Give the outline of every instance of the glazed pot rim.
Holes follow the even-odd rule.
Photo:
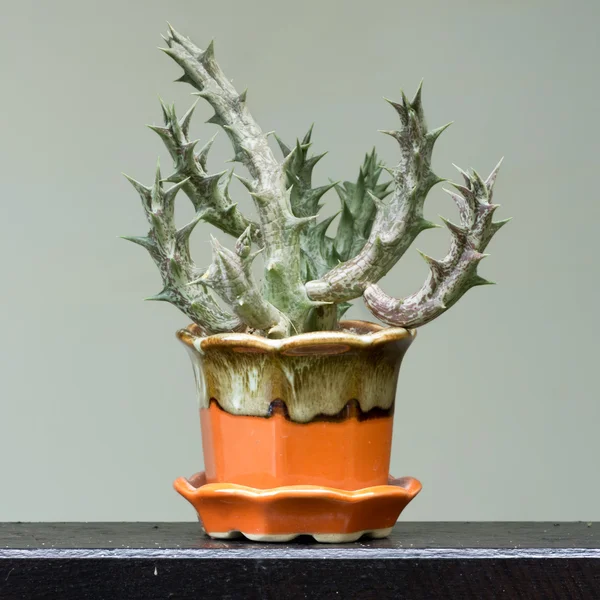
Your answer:
[[[367,349],[402,340],[411,343],[416,336],[416,331],[398,327],[385,327],[375,323],[358,320],[346,320],[340,322],[340,331],[321,331],[305,333],[281,339],[271,339],[246,333],[224,333],[205,336],[197,325],[193,324],[176,332],[178,339],[191,349],[202,353],[208,350],[229,348],[242,352],[296,355],[317,354],[340,354],[352,349]]]

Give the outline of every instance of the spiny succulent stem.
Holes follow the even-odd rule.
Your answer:
[[[197,269],[191,258],[189,248],[189,236],[199,218],[195,219],[189,224],[178,230],[174,223],[174,200],[180,184],[165,191],[158,168],[153,187],[147,187],[131,178],[127,177],[141,197],[144,210],[150,226],[150,231],[146,237],[127,237],[123,238],[145,247],[159,269],[163,285],[162,291],[146,300],[165,301],[177,307],[209,334],[240,330],[243,326],[242,321],[235,315],[221,308],[204,285],[189,285],[197,273]]]
[[[388,195],[391,182],[379,183],[382,167],[374,150],[366,156],[356,182],[339,182],[331,181],[328,185],[313,187],[312,181],[313,169],[326,153],[309,156],[313,126],[303,138],[297,141],[293,150],[276,136],[277,141],[285,159],[287,183],[291,188],[291,203],[294,214],[298,217],[315,216],[320,209],[322,197],[331,189],[335,188],[342,204],[342,210],[318,222],[311,222],[302,230],[300,239],[304,280],[310,280],[322,276],[339,263],[356,255],[364,245],[369,235],[375,214],[374,198],[378,202]],[[311,311],[307,327],[311,330],[329,330],[337,328],[337,323],[349,306],[347,303],[327,303]],[[330,237],[326,232],[341,213],[341,218],[338,225],[335,238]]]
[[[237,241],[234,253],[221,245],[216,239],[212,237],[213,255],[213,262],[206,272],[198,281],[193,283],[201,282],[209,286],[225,301],[230,305],[235,313],[248,327],[262,331],[271,338],[285,337],[290,334],[290,327],[289,319],[275,307],[263,298],[252,276],[251,264],[256,254],[250,253],[251,241],[250,226]]]
[[[203,52],[189,40],[170,27],[167,37],[168,48],[163,50],[184,69],[186,80],[198,90],[198,94],[211,104],[216,113],[211,121],[224,129],[232,143],[235,153],[234,160],[241,162],[246,166],[252,178],[253,197],[259,214],[266,262],[270,267],[265,274],[264,294],[270,302],[287,315],[297,329],[302,331],[306,315],[313,305],[306,293],[301,275],[300,246],[300,224],[292,213],[289,195],[285,185],[284,168],[276,159],[268,144],[266,136],[250,114],[244,101],[244,95],[240,95],[225,76],[215,59],[213,45]]]
[[[400,147],[400,161],[397,167],[391,171],[394,179],[394,190],[390,198],[378,202],[375,218],[367,240],[358,254],[335,267],[323,276],[306,284],[307,293],[311,299],[340,302],[359,297],[369,285],[376,282],[389,272],[406,251],[420,232],[431,226],[423,217],[423,205],[429,190],[441,180],[430,169],[432,151],[438,132],[427,132],[421,101],[421,87],[411,103],[402,93],[402,103],[390,102],[400,117],[401,127],[399,131],[384,132],[396,139]]]
[[[232,204],[228,191],[231,174],[226,171],[210,176],[206,170],[206,159],[214,138],[210,140],[196,155],[195,150],[196,142],[189,139],[189,127],[195,104],[190,108],[182,118],[178,119],[173,105],[170,106],[161,101],[165,126],[148,126],[159,135],[173,160],[174,172],[168,177],[168,181],[178,183],[184,181],[183,189],[197,211],[203,211],[205,221],[238,238],[250,224],[253,238],[257,243],[261,243],[259,226],[245,218]]]
[[[499,164],[484,183],[476,172],[469,174],[456,167],[465,179],[465,186],[459,185],[455,186],[462,194],[448,191],[456,203],[459,210],[461,225],[456,225],[449,221],[444,220],[452,235],[451,249],[445,259],[437,260],[422,254],[430,269],[430,274],[420,290],[404,299],[397,299],[388,295],[377,285],[368,286],[364,294],[364,299],[367,306],[375,316],[390,325],[412,328],[422,326],[439,316],[459,300],[470,288],[491,283],[478,275],[477,268],[480,261],[487,256],[484,252],[491,238],[506,221],[493,222],[492,216],[498,205],[492,203],[493,187],[500,164]]]

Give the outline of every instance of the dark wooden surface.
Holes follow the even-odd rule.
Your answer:
[[[219,542],[203,536],[197,523],[0,523],[0,600],[28,600],[58,598],[62,600],[158,598],[258,599],[285,598],[395,599],[448,598],[564,599],[579,598],[600,599],[600,523],[416,523],[400,522],[389,539],[341,545],[316,544],[308,538],[285,544],[260,544],[242,541]]]

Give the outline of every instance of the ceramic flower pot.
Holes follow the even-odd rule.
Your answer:
[[[338,542],[355,540],[364,534],[379,538],[389,534],[401,511],[422,488],[415,478],[393,479],[389,474],[395,392],[401,362],[416,333],[400,328],[385,329],[372,323],[345,320],[338,331],[306,333],[277,341],[238,332],[202,337],[200,329],[193,325],[177,333],[190,352],[198,389],[205,472],[174,481],[175,489],[193,505],[206,532],[214,538],[230,538],[241,534],[255,541],[286,541],[303,534],[312,535],[317,541]]]

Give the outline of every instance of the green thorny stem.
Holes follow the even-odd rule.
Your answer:
[[[511,219],[496,222],[492,220],[493,214],[499,205],[492,203],[493,188],[500,162],[484,182],[476,172],[470,174],[460,170],[466,185],[455,185],[461,195],[445,189],[453,198],[458,208],[461,226],[444,219],[452,238],[450,251],[444,259],[437,260],[421,252],[430,269],[430,274],[420,290],[414,294],[404,299],[396,299],[389,296],[376,285],[372,285],[364,292],[364,300],[371,312],[378,318],[388,324],[409,327],[419,326],[429,322],[444,312],[454,304],[472,287],[494,283],[478,276],[477,267],[481,260],[487,256],[484,252],[494,234]]]
[[[293,151],[275,136],[285,159],[292,157],[286,161],[287,184],[292,187],[291,202],[293,213],[299,217],[316,216],[323,205],[319,202],[326,192],[335,187],[341,202],[341,210],[318,223],[314,220],[302,231],[300,239],[304,281],[322,276],[339,263],[354,256],[364,244],[373,222],[376,207],[370,195],[382,199],[388,195],[391,182],[378,184],[382,170],[374,150],[367,155],[359,173],[356,183],[346,181],[342,184],[335,182],[316,188],[312,186],[312,175],[314,168],[326,153],[310,156],[309,151],[311,144],[312,126],[301,142],[297,140]],[[351,305],[346,302],[328,304],[318,307],[312,312],[309,327],[313,330],[335,329],[338,321]],[[334,239],[327,235],[327,229],[341,212],[341,218]]]
[[[497,167],[485,183],[476,173],[464,175],[466,186],[457,186],[462,196],[452,194],[461,214],[461,227],[447,222],[453,237],[449,255],[440,262],[425,256],[432,271],[421,291],[400,301],[387,295],[375,284],[394,267],[421,231],[437,226],[423,217],[423,206],[429,190],[442,179],[430,170],[433,145],[447,125],[428,132],[423,112],[420,86],[412,102],[403,95],[401,103],[390,102],[400,116],[400,130],[383,132],[395,138],[400,146],[400,161],[393,170],[381,166],[374,150],[366,156],[356,181],[312,187],[313,169],[325,154],[309,155],[312,129],[291,148],[277,138],[283,157],[281,161],[274,156],[266,137],[246,107],[246,92],[238,93],[216,62],[212,43],[203,51],[169,26],[164,51],[185,70],[178,81],[190,83],[216,112],[208,122],[222,126],[235,150],[233,161],[243,163],[251,177],[238,177],[253,197],[261,221],[255,224],[242,215],[227,191],[233,172],[207,173],[207,158],[212,139],[196,153],[196,141],[189,139],[189,128],[194,106],[179,120],[173,106],[163,105],[164,126],[150,126],[163,140],[174,164],[174,172],[163,181],[158,171],[152,188],[129,179],[140,194],[151,227],[147,237],[126,238],[145,247],[159,267],[164,289],[152,299],[169,301],[179,308],[208,334],[230,331],[253,331],[271,337],[284,337],[305,331],[335,329],[350,300],[362,296],[374,315],[392,326],[418,327],[438,316],[458,300],[469,288],[485,283],[475,270],[492,235],[506,222],[491,221],[496,205],[490,203]],[[189,235],[201,219],[238,238],[233,252],[213,238],[213,261],[208,270],[196,268],[189,253]],[[197,210],[193,222],[178,230],[174,226],[174,196],[181,188]],[[342,203],[340,212],[317,223],[322,197],[334,187]],[[265,262],[265,277],[261,288],[255,282],[250,264],[260,252]],[[336,216],[341,215],[334,238],[326,234]],[[221,308],[210,293],[212,291],[231,307],[231,312]],[[380,183],[382,169],[391,174],[392,181]],[[176,184],[165,192],[164,181]]]
[[[448,125],[429,132],[427,130],[421,102],[421,86],[411,103],[403,94],[402,103],[389,102],[397,110],[402,126],[400,130],[383,132],[396,139],[400,147],[400,161],[397,167],[388,171],[393,177],[395,188],[389,199],[380,199],[372,196],[377,211],[367,241],[357,255],[335,267],[319,279],[306,283],[310,298],[326,301],[346,301],[361,296],[369,285],[376,282],[389,272],[410,246],[419,233],[436,225],[426,220],[423,215],[423,207],[427,194],[434,185],[443,180],[433,173],[430,167],[433,148],[438,137]]]
[[[209,334],[237,330],[243,328],[243,322],[234,315],[223,310],[201,284],[189,285],[200,273],[191,258],[189,246],[189,237],[197,223],[202,219],[202,213],[198,214],[191,222],[177,230],[174,225],[174,211],[175,197],[180,188],[185,184],[186,179],[164,192],[160,171],[157,166],[153,187],[147,187],[133,179],[127,177],[140,195],[143,207],[150,226],[150,233],[145,237],[126,237],[124,238],[146,248],[158,267],[163,281],[163,290],[147,300],[170,302],[182,311]]]
[[[303,331],[309,311],[319,303],[309,299],[303,282],[299,248],[301,231],[315,217],[299,218],[292,213],[290,202],[290,189],[286,187],[285,164],[277,160],[269,146],[267,138],[250,113],[246,105],[246,93],[239,94],[223,73],[216,61],[212,44],[203,52],[190,41],[170,27],[166,40],[168,47],[163,50],[185,70],[182,79],[197,89],[199,95],[211,105],[215,112],[210,122],[220,125],[226,132],[234,148],[234,160],[242,163],[249,171],[251,178],[243,180],[255,202],[260,219],[265,266],[265,283],[263,291],[266,300],[287,316],[290,326],[286,335]]]

